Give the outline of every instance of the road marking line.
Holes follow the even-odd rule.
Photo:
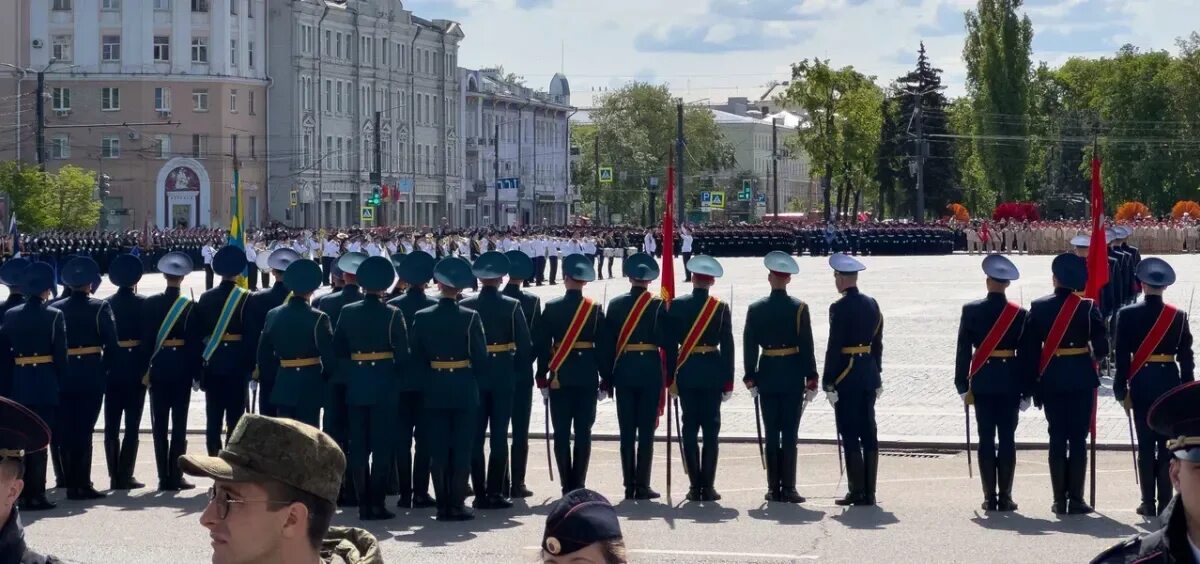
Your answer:
[[[675,550],[665,549],[627,549],[627,552],[632,553],[656,555],[672,555],[733,558],[760,558],[784,560],[817,560],[821,557],[815,555],[803,555],[775,553],[734,552],[712,551]],[[543,550],[540,546],[525,546],[523,550],[538,551]]]

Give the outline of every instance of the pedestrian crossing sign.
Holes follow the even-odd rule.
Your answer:
[[[362,206],[360,213],[361,220],[364,222],[374,222],[375,208],[372,206]]]
[[[724,193],[720,192],[711,192],[710,197],[710,202],[709,206],[713,209],[724,209]]]
[[[292,190],[294,191],[290,191],[290,206],[295,208],[298,204],[298,191]]]
[[[598,172],[599,176],[599,182],[603,184],[608,184],[613,182],[613,169],[610,167],[600,167]]]

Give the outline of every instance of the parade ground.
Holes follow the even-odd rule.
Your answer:
[[[982,497],[978,477],[968,478],[966,455],[952,450],[883,451],[880,464],[878,507],[840,508],[832,502],[846,492],[834,446],[800,446],[798,490],[809,499],[803,506],[762,502],[765,479],[754,444],[723,445],[715,485],[724,498],[718,503],[694,504],[683,501],[686,483],[676,450],[672,452],[674,496],[655,501],[622,501],[618,444],[608,441],[595,442],[588,484],[616,504],[632,563],[656,563],[937,562],[1019,562],[1064,563],[1085,562],[1122,538],[1157,526],[1134,513],[1138,499],[1128,452],[1099,452],[1096,515],[1056,517],[1050,510],[1050,486],[1044,449],[1019,452],[1014,492],[1020,511],[1006,514],[981,512]],[[178,494],[161,494],[149,489],[116,493],[96,502],[68,502],[59,490],[49,494],[60,505],[54,511],[22,513],[28,543],[36,549],[79,563],[194,564],[210,562],[209,536],[200,523],[209,479],[193,479],[198,488]],[[437,523],[432,509],[403,511],[390,521],[361,523],[354,508],[343,510],[334,518],[335,525],[364,526],[378,538],[386,563],[535,563],[549,503],[559,495],[559,485],[549,481],[542,444],[533,444],[527,483],[535,495],[504,511],[480,511],[476,520],[465,523]],[[153,450],[144,440],[135,475],[151,485],[155,481]],[[656,449],[652,486],[665,495],[665,450],[660,442]],[[92,472],[98,488],[108,486],[102,455],[97,457]],[[203,440],[191,441],[190,452],[203,452]]]
[[[962,304],[986,295],[979,256],[957,254],[941,256],[912,256],[860,257],[868,269],[859,276],[860,289],[878,300],[884,314],[883,393],[876,406],[880,439],[890,444],[962,448],[965,438],[963,405],[952,383],[956,340]],[[760,257],[720,258],[725,273],[711,293],[731,304],[737,353],[735,394],[722,408],[722,439],[754,440],[755,428],[753,402],[740,380],[744,372],[740,344],[747,306],[770,292]],[[798,257],[801,272],[794,277],[788,293],[805,301],[811,310],[818,368],[822,370],[828,331],[828,307],[838,297],[826,257]],[[1007,296],[1027,307],[1033,299],[1051,293],[1050,256],[1011,256],[1023,276],[1011,286]],[[1104,378],[1099,394],[1098,441],[1102,446],[1128,448],[1129,434],[1124,411],[1112,397],[1110,378]],[[1167,255],[1180,280],[1166,294],[1167,300],[1186,310],[1200,274],[1200,255]],[[801,439],[833,442],[835,434],[832,410],[821,394],[805,411],[800,430]],[[1047,438],[1045,417],[1034,407],[1023,413],[1016,433],[1019,445],[1044,447]],[[614,266],[615,279],[599,280],[586,286],[585,295],[605,302],[628,290],[628,282],[620,277],[620,259]],[[617,436],[616,404],[611,400],[600,404],[594,430],[596,437]],[[204,393],[193,393],[188,428],[201,433],[204,427]],[[148,273],[139,285],[139,294],[160,293],[165,286],[162,276]],[[204,274],[196,271],[185,280],[184,293],[199,296],[204,290]],[[529,288],[547,301],[565,292],[561,283]],[[533,408],[531,430],[538,434],[544,430],[544,412],[540,405]],[[677,294],[690,292],[677,259]],[[106,280],[97,294],[102,298],[115,290]],[[149,432],[150,418],[148,408],[143,415],[142,427]]]

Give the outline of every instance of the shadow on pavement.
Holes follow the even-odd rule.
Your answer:
[[[127,491],[110,492],[106,498],[88,501],[73,501],[65,498],[65,492],[59,495],[57,488],[52,490],[48,496],[51,501],[57,504],[56,509],[43,511],[20,511],[22,524],[30,525],[44,518],[56,519],[84,514],[93,508],[104,507],[115,508],[120,511],[137,511],[163,508],[174,509],[180,517],[192,514],[198,514],[204,510],[208,501],[204,495],[178,495],[174,493],[164,493],[138,489],[141,493],[132,495]]]
[[[672,507],[662,504],[655,504],[655,511],[671,511],[670,517],[676,520],[685,520],[700,524],[718,524],[731,521],[737,518],[741,514],[737,509],[725,507],[716,502],[692,502],[684,501]]]
[[[1133,535],[1139,532],[1136,528],[1116,521],[1102,514],[1097,513],[1089,516],[1065,516],[1052,520],[1028,517],[1017,513],[992,512],[985,515],[976,510],[976,516],[970,520],[986,529],[1017,532],[1023,535],[1045,535],[1053,533],[1061,533],[1085,535],[1097,538],[1120,538]]]
[[[804,524],[819,521],[826,516],[825,512],[807,509],[801,505],[773,502],[764,502],[758,508],[749,510],[747,515],[754,520],[771,521],[783,525]]]
[[[871,530],[878,530],[899,522],[893,513],[884,510],[877,506],[853,506],[845,509],[842,513],[830,517],[845,526],[852,529]]]
[[[363,528],[370,532],[381,542],[388,540],[417,544],[423,547],[443,547],[472,540],[477,537],[477,533],[512,528],[522,525],[503,512],[477,511],[475,520],[463,522],[437,522],[432,511],[419,510],[403,514],[392,520],[363,522],[353,518],[353,512],[349,518],[342,518],[343,524]]]

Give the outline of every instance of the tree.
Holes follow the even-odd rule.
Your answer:
[[[0,163],[0,192],[4,193],[10,203],[10,209],[16,214],[20,228],[29,232],[51,229],[79,229],[95,227],[99,219],[100,204],[94,196],[95,173],[73,166],[64,166],[57,173],[41,172],[36,167],[22,166],[18,161]]]
[[[503,65],[495,65],[494,67],[496,74],[500,81],[511,84],[525,86],[525,77],[514,73],[507,73]]]
[[[882,120],[879,145],[877,150],[878,158],[875,180],[879,188],[879,197],[876,210],[876,217],[883,220],[890,211],[892,216],[898,216],[901,204],[907,211],[907,194],[897,194],[899,184],[902,174],[906,174],[907,170],[902,159],[905,133],[899,126],[894,95],[885,98],[880,105]]]
[[[61,167],[55,176],[53,196],[54,205],[57,209],[57,216],[55,220],[55,229],[79,229],[92,228],[98,223],[101,204],[94,195],[96,173],[71,165]]]
[[[998,198],[993,186],[986,181],[981,158],[975,143],[960,143],[957,148],[955,161],[960,187],[966,207],[976,211],[977,215],[986,217],[996,205]],[[950,104],[948,112],[950,130],[953,134],[962,136],[969,135],[975,130],[975,111],[972,99],[964,97],[956,100]]]
[[[1028,118],[1033,28],[1029,17],[1017,15],[1024,0],[978,0],[977,9],[965,14],[967,33],[963,54],[967,69],[967,92],[974,105],[974,144],[987,179],[995,185],[1000,199],[1007,201],[1021,198],[1024,194],[1025,175],[1029,152],[1026,140],[1029,131]]]
[[[950,203],[960,201],[963,195],[958,191],[957,172],[954,161],[956,142],[945,136],[949,134],[949,122],[946,112],[947,101],[941,79],[942,70],[931,66],[923,42],[919,46],[916,68],[896,80],[895,103],[898,107],[899,128],[901,133],[908,135],[911,141],[902,145],[904,153],[892,155],[914,159],[920,154],[917,140],[911,136],[916,132],[916,118],[920,118],[928,153],[924,163],[924,189],[926,209],[939,213]],[[905,194],[915,194],[917,187],[916,174],[904,174],[899,176]],[[921,111],[920,116],[916,115],[919,102]],[[918,212],[911,207],[914,218]]]

